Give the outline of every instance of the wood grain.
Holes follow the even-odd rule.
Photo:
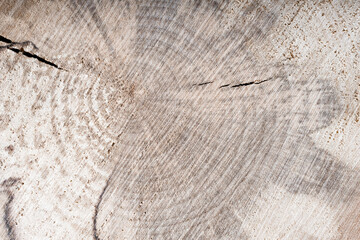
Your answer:
[[[4,239],[343,239],[359,239],[359,159],[360,153],[359,96],[360,87],[359,54],[359,3],[355,1],[342,2],[322,1],[167,1],[163,0],[143,1],[39,1],[0,1],[0,145],[0,203],[3,220],[0,224],[0,236]]]

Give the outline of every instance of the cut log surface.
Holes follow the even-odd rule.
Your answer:
[[[82,0],[60,1],[1,0],[0,5],[0,211],[0,239],[273,239],[360,239],[360,63],[360,1],[218,1],[156,0],[148,1]]]

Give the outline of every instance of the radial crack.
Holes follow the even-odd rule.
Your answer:
[[[258,81],[252,81],[238,84],[230,86],[233,88],[244,86],[246,86],[256,84],[260,84],[271,80],[274,78],[269,78],[264,80]],[[225,85],[224,85],[220,87],[225,87]]]
[[[222,85],[218,88],[222,88],[230,86],[230,84],[224,84],[226,85]]]
[[[24,50],[23,46],[30,45],[31,45],[36,49],[38,49],[35,44],[30,41],[20,42],[14,42],[0,35],[0,41],[6,43],[8,43],[8,45],[2,46],[0,46],[0,50],[1,48],[5,48],[8,49],[14,52],[19,54],[23,54],[25,56],[30,58],[34,58],[41,62],[56,68],[60,70],[65,70],[54,63],[53,63],[37,55],[30,52]],[[20,48],[15,48],[16,46],[20,46]]]
[[[1,42],[10,43],[11,45],[12,41],[0,35],[0,40]]]
[[[209,81],[208,82],[198,83],[200,84],[195,84],[192,86],[200,86],[207,85],[213,83],[213,81]]]
[[[93,218],[93,239],[98,240],[100,240],[100,238],[98,234],[98,230],[96,224],[97,226],[97,219],[99,211],[100,204],[101,204],[103,199],[103,195],[104,195],[106,191],[109,186],[110,179],[112,178],[113,172],[112,173],[107,180],[105,185],[101,193],[95,206],[95,210]]]

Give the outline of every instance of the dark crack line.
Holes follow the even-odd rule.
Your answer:
[[[274,78],[269,78],[264,80],[258,81],[252,81],[238,84],[230,86],[230,84],[225,84],[220,86],[219,88],[223,88],[231,86],[229,87],[234,88],[235,88],[243,86],[255,85],[260,84],[271,80]],[[213,81],[208,81],[210,82],[205,82],[197,84],[192,85],[194,86],[200,86],[207,85],[213,83]]]
[[[32,42],[30,41],[18,42],[14,42],[9,39],[5,38],[5,37],[0,35],[0,42],[3,42],[9,44],[5,46],[0,46],[0,48],[7,48],[12,47],[17,45],[21,46],[32,45],[33,48],[38,49],[36,45]]]
[[[98,237],[97,228],[97,219],[99,211],[99,208],[101,203],[103,199],[103,197],[109,185],[110,179],[111,179],[114,172],[112,172],[110,176],[107,180],[105,185],[99,197],[97,204],[95,206],[95,210],[93,218],[93,238],[96,240],[101,240],[99,236]]]
[[[224,84],[226,85],[222,85],[218,88],[222,88],[230,86],[230,84]]]
[[[270,78],[260,81],[253,81],[239,84],[237,84],[230,87],[235,88],[243,86],[255,85],[260,84],[271,80],[274,78]],[[223,86],[225,86],[224,84]]]
[[[25,56],[32,58],[34,58],[41,62],[56,68],[62,70],[63,70],[63,69],[59,67],[55,64],[47,60],[36,55],[29,52],[27,52],[21,49],[20,50],[15,48],[9,48],[11,47],[7,48],[17,53],[21,53]]]
[[[195,84],[192,86],[202,86],[207,85],[213,83],[213,81],[209,81],[208,82],[198,83],[200,84]]]
[[[21,54],[25,56],[30,58],[34,58],[41,62],[56,68],[60,70],[64,70],[64,69],[53,63],[37,55],[26,51],[25,51],[22,46],[20,49],[12,47],[18,45],[23,46],[29,44],[30,44],[36,49],[37,49],[36,45],[29,41],[21,42],[14,42],[0,35],[0,41],[3,42],[8,43],[8,45],[4,46],[0,46],[0,48],[3,48],[8,49],[18,54]]]
[[[0,41],[3,42],[11,44],[14,43],[12,41],[0,35]]]

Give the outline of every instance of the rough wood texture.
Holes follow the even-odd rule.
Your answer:
[[[0,211],[3,216],[0,225],[0,239],[337,239],[360,239],[360,171],[360,130],[359,1],[165,1],[75,1],[3,1],[0,6]]]

